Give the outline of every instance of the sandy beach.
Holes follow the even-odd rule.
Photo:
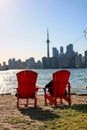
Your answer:
[[[52,106],[45,106],[44,103],[44,96],[42,95],[38,95],[37,98],[37,106],[38,107],[34,108],[33,100],[30,101],[30,105],[28,107],[24,107],[24,105],[20,105],[20,107],[18,110],[16,106],[16,101],[17,101],[15,96],[13,95],[0,95],[0,130],[38,130],[38,126],[42,124],[43,124],[44,120],[43,120],[40,118],[42,114],[43,115],[47,114],[49,115],[52,109],[53,111],[54,107]],[[77,104],[87,104],[87,95],[71,95],[72,105]],[[67,106],[69,105],[65,102],[63,102],[62,108],[63,106],[63,105],[67,105]],[[22,99],[21,101],[23,102]]]

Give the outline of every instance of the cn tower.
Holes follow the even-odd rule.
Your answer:
[[[49,57],[50,57],[49,54],[49,42],[50,44],[49,36],[49,32],[47,27],[47,41],[46,39],[47,47],[47,68],[51,67],[50,66],[50,64]]]
[[[49,32],[47,27],[47,41],[46,39],[47,47],[47,57],[49,60],[49,45],[50,41],[49,38]]]

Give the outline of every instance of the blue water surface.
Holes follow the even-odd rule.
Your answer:
[[[71,85],[71,92],[74,93],[86,93],[87,95],[87,89],[85,89],[87,85],[87,69],[68,69],[71,73],[69,81]],[[15,94],[16,90],[15,88],[17,88],[17,82],[16,73],[22,70],[7,70],[5,71],[0,71],[0,94],[11,93],[11,94]],[[38,73],[37,82],[37,84],[41,87],[39,88],[43,88],[51,79],[52,81],[52,74],[60,69],[32,69]],[[43,89],[40,89],[38,93],[41,94],[43,93]]]

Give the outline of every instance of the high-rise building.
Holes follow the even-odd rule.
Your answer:
[[[72,68],[75,67],[75,53],[73,49],[73,44],[69,44],[66,48],[67,49],[66,54],[68,59],[67,63],[71,69],[72,66]]]
[[[42,67],[43,69],[47,69],[47,57],[42,57]]]
[[[27,68],[30,69],[35,68],[35,61],[34,57],[30,57],[30,58],[26,60]]]
[[[63,55],[64,54],[63,47],[62,45],[60,48],[60,55]]]
[[[66,48],[67,52],[66,51],[67,55],[67,56],[72,57],[73,55],[73,51],[74,53],[73,48],[73,44],[69,44],[69,46],[68,44]]]
[[[85,65],[87,68],[87,51],[85,51]]]
[[[53,55],[52,53],[53,57],[58,57],[58,51],[56,47],[53,47],[52,50]]]

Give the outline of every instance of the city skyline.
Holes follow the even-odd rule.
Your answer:
[[[49,28],[50,46],[50,54],[52,54],[52,47],[56,47],[59,51],[60,46],[63,46],[65,51],[66,49],[65,47],[69,44],[73,44],[74,46],[74,50],[77,51],[82,54],[86,49],[87,51],[87,41],[85,37],[83,32],[87,27],[87,0],[72,0],[74,1],[66,0],[1,0],[0,3],[0,62],[1,64],[4,60],[5,61],[7,62],[9,58],[13,58],[25,60],[32,56],[33,57],[34,57],[36,61],[41,59],[42,57],[47,55],[46,47],[47,31],[47,27]]]
[[[41,61],[42,62],[43,57],[50,58],[54,57],[53,50],[55,48],[57,52],[57,55],[60,56],[62,54],[66,55],[67,52],[67,48],[68,46],[72,45],[73,48],[73,51],[76,54],[77,53],[79,55],[81,54],[83,58],[85,56],[85,51],[87,51],[87,50],[84,51],[83,54],[79,53],[79,52],[74,50],[74,47],[73,44],[68,44],[66,45],[66,49],[64,50],[64,47],[63,46],[60,46],[60,48],[59,49],[56,47],[52,47],[51,50],[49,49],[49,53],[52,50],[52,54],[49,54],[49,57],[48,57],[48,52],[47,51],[48,49],[46,48],[46,55],[43,56],[43,57],[41,57],[41,59],[36,60],[35,57],[32,56],[30,56],[28,58],[25,58],[25,60],[23,60],[19,58],[11,57],[8,58],[7,62],[5,61],[2,62],[2,63],[0,63],[0,65],[3,65],[3,62],[4,64],[8,65],[8,61],[11,59],[12,60],[12,59],[15,59],[16,61],[21,60],[21,62],[25,62],[27,60],[32,58],[34,58],[36,64],[38,61]],[[49,39],[50,40],[50,39]],[[46,42],[47,42],[47,41]],[[50,55],[51,55],[51,56]]]
[[[84,53],[84,57],[83,55],[78,53],[79,52],[75,52],[73,48],[73,44],[70,44],[66,46],[66,51],[64,54],[64,50],[62,45],[60,48],[60,52],[56,47],[52,47],[52,56],[51,58],[48,54],[48,50],[49,50],[47,47],[47,57],[45,56],[41,58],[43,59],[36,61],[38,62],[36,62],[34,57],[30,57],[24,61],[20,60],[22,59],[9,58],[8,60],[8,64],[5,63],[7,62],[3,62],[2,66],[0,63],[0,70],[16,69],[51,69],[66,68],[87,68],[87,49]],[[47,45],[49,42],[49,37],[47,37],[48,43],[47,41]],[[46,46],[48,47],[48,45]]]

